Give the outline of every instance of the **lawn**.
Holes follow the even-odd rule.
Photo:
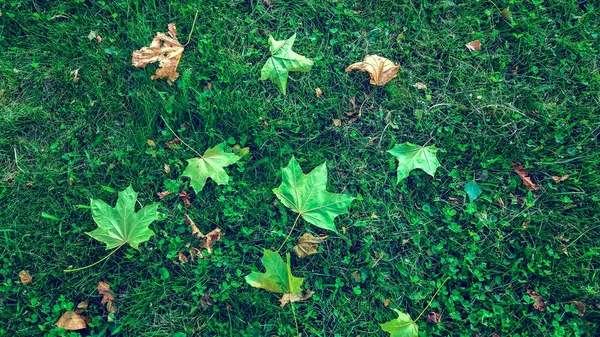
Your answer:
[[[0,336],[390,336],[379,325],[399,317],[393,308],[415,319],[419,336],[594,336],[600,334],[600,97],[599,45],[600,9],[593,1],[369,1],[284,0],[144,1],[5,1],[0,3]],[[280,187],[293,157],[305,173],[327,169],[326,191],[356,198],[334,221],[334,230],[316,226],[294,212],[272,190]],[[92,264],[112,252],[88,234],[99,227],[92,213],[100,200],[115,208],[119,193],[130,186],[138,193],[136,210],[157,208],[156,220],[148,225],[155,234],[136,248],[126,244],[100,263],[79,271],[63,272]],[[167,32],[169,23],[175,23],[183,50],[175,82],[150,78],[159,66],[155,62],[142,69],[132,66],[132,52],[150,44],[157,32]],[[261,260],[271,250],[285,262],[289,252],[292,276],[304,278],[301,290],[314,292],[312,297],[280,307],[280,294],[251,286],[246,276],[266,272]],[[279,41],[295,35],[294,52],[315,61],[310,72],[290,72],[285,96],[271,80],[260,80],[262,66],[270,59],[269,36]],[[230,153],[248,147],[249,153],[224,169],[229,178],[225,185],[208,178],[203,189],[193,188],[193,179],[183,176],[189,160],[218,145]],[[421,146],[435,146],[440,165],[433,175],[418,168],[398,182],[398,160],[388,151],[407,142]],[[398,76],[383,86],[370,85],[368,73],[344,69],[374,53],[401,65]],[[68,331],[55,325],[61,316],[87,300],[88,308],[77,310],[90,321],[86,330]],[[300,259],[293,250],[302,233],[328,236],[313,255]],[[193,233],[186,214],[203,234],[219,227],[223,235],[208,251]],[[113,291],[112,307],[100,302],[99,282],[106,282]],[[478,52],[464,46],[475,39],[482,43]],[[27,269],[33,280],[21,280],[19,273]],[[483,189],[474,201],[473,196],[473,185]]]

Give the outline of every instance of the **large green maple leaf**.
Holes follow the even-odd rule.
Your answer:
[[[418,337],[418,325],[411,319],[409,315],[398,310],[394,309],[394,311],[398,314],[398,318],[392,320],[387,322],[380,325],[383,331],[390,333],[390,337]]]
[[[337,231],[334,222],[334,218],[339,215],[348,213],[348,207],[355,198],[349,195],[326,192],[327,176],[326,162],[305,175],[300,166],[294,157],[292,157],[287,167],[282,169],[282,184],[277,188],[272,190],[285,206],[297,213],[310,223],[318,227],[334,231]]]
[[[270,50],[272,56],[266,62],[261,71],[261,80],[269,79],[280,89],[281,93],[286,94],[287,82],[289,72],[306,72],[310,71],[314,63],[313,61],[292,51],[291,49],[296,37],[296,33],[292,37],[287,40],[276,41],[272,36],[269,36],[268,42]]]
[[[107,244],[107,250],[126,244],[126,243],[139,250],[139,244],[148,240],[155,233],[148,228],[149,224],[157,219],[157,203],[144,207],[136,213],[135,206],[138,194],[130,186],[119,193],[117,202],[115,207],[113,208],[102,200],[92,199],[91,204],[92,217],[98,226],[98,228],[90,232],[85,233],[99,241]]]
[[[395,145],[392,149],[387,151],[398,159],[397,178],[397,183],[409,176],[410,171],[414,169],[421,169],[433,177],[436,170],[440,165],[435,153],[439,150],[434,146],[421,146],[406,142],[407,143]]]
[[[212,178],[217,184],[222,185],[227,184],[229,180],[229,177],[223,168],[232,164],[238,161],[240,157],[232,153],[228,153],[224,151],[225,145],[223,142],[211,148],[207,149],[201,158],[193,158],[188,160],[188,165],[182,174],[182,176],[190,177],[191,181],[190,184],[197,194],[202,190],[205,185],[208,178]]]
[[[245,277],[246,282],[252,286],[252,287],[261,288],[271,292],[289,294],[299,293],[302,291],[301,286],[305,278],[299,278],[292,275],[290,261],[290,254],[286,253],[287,263],[285,263],[278,253],[265,249],[261,261],[267,271],[265,273],[253,272]]]

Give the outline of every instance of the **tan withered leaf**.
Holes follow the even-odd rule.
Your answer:
[[[568,179],[571,176],[569,175],[565,175],[561,176],[552,176],[553,181],[556,185],[557,184]]]
[[[474,51],[480,51],[481,49],[481,44],[480,40],[476,39],[477,40],[474,40],[465,44],[465,45],[469,50]]]
[[[545,311],[546,309],[546,304],[543,300],[542,296],[538,293],[532,290],[527,290],[527,293],[531,299],[536,300],[533,304],[534,308],[539,311]]]
[[[568,303],[574,304],[576,308],[578,311],[578,316],[580,317],[584,317],[586,308],[585,304],[579,301],[572,301]]]
[[[429,312],[426,316],[426,320],[427,322],[432,324],[436,324],[440,323],[441,319],[441,315],[439,312],[431,311],[433,312]]]
[[[397,76],[397,73],[400,68],[400,64],[395,64],[391,61],[383,57],[376,55],[367,55],[364,60],[365,61],[355,63],[346,68],[345,72],[349,72],[355,70],[365,71],[369,73],[370,77],[370,83],[375,85],[382,86],[389,82],[392,79]]]
[[[342,125],[342,123],[341,119],[333,119],[333,122],[336,127],[338,127]]]
[[[177,67],[182,55],[184,48],[177,39],[177,31],[174,23],[168,23],[168,33],[158,33],[152,41],[149,47],[145,47],[132,53],[132,65],[138,68],[144,68],[147,64],[152,63],[159,62],[159,68],[151,78],[153,80],[163,78],[167,78],[167,82],[171,85],[178,77]]]
[[[317,253],[317,247],[329,236],[314,236],[309,233],[304,233],[299,239],[298,243],[293,249],[296,254],[299,258],[303,258],[310,255]]]
[[[206,291],[205,291],[203,296],[200,298],[200,302],[203,307],[210,306],[212,306],[214,303],[210,292]]]
[[[285,293],[279,301],[281,302],[280,307],[284,307],[287,303],[290,303],[300,301],[304,301],[310,298],[314,293],[314,291],[308,290],[303,294],[302,292],[289,294],[290,293]]]
[[[74,76],[73,77],[73,82],[78,82],[79,80],[78,73],[81,68],[78,68],[70,72],[70,75]]]
[[[170,191],[164,191],[162,192],[158,192],[157,194],[160,199],[162,199],[171,194],[173,193]]]
[[[86,329],[89,318],[86,318],[79,314],[73,311],[68,311],[64,313],[54,325],[61,328],[68,330],[77,330]]]
[[[322,88],[321,90],[318,86],[315,90],[316,97],[319,98],[323,95],[323,93]]]
[[[522,179],[523,183],[527,190],[539,190],[540,186],[532,182],[532,181],[528,174],[527,170],[518,164],[516,163],[511,163],[511,166],[514,170],[520,177]]]
[[[192,219],[186,213],[184,214],[185,220],[185,224],[190,225],[190,226],[192,230],[192,235],[200,237],[202,237],[199,235],[203,235],[198,228]]]
[[[184,264],[188,262],[188,259],[182,252],[178,252],[178,259],[181,264]]]
[[[204,236],[204,240],[202,242],[200,246],[203,248],[207,249],[208,253],[212,253],[212,247],[213,243],[219,240],[223,234],[220,228],[216,228]]]
[[[31,283],[32,280],[32,276],[30,275],[28,270],[23,270],[19,272],[19,276],[22,284],[27,284]]]
[[[106,304],[110,302],[114,301],[114,293],[110,286],[106,283],[102,281],[100,281],[98,285],[98,291],[103,297],[101,301],[101,304]]]

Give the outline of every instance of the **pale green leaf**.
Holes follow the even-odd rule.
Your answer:
[[[157,203],[145,207],[136,213],[135,208],[138,193],[133,190],[132,185],[118,193],[118,199],[115,207],[113,208],[103,201],[92,199],[91,204],[92,216],[98,227],[96,230],[85,233],[97,240],[107,244],[107,250],[117,247],[123,244],[130,244],[134,249],[139,249],[139,244],[148,240],[155,233],[148,228],[149,224],[157,219]]]
[[[383,331],[390,333],[390,337],[418,337],[418,325],[411,319],[409,315],[398,310],[394,309],[394,311],[398,314],[398,318],[392,320],[387,322],[380,325]]]
[[[265,250],[261,261],[267,271],[265,273],[253,272],[245,277],[246,282],[253,287],[265,289],[271,292],[289,294],[298,293],[302,291],[301,286],[305,278],[300,278],[292,276],[290,261],[290,254],[286,253],[287,263],[285,263],[278,253],[269,250]]]
[[[438,149],[434,146],[420,146],[407,142],[407,143],[395,145],[392,149],[387,151],[398,159],[397,178],[397,183],[409,176],[410,171],[414,169],[421,169],[433,177],[440,164],[436,157],[436,153]]]
[[[225,144],[221,143],[205,151],[205,152],[201,158],[193,158],[188,160],[188,165],[182,175],[191,179],[190,184],[197,194],[202,190],[205,185],[208,178],[212,178],[217,184],[222,185],[227,184],[229,180],[229,177],[223,168],[236,162],[241,158],[232,153],[224,152]]]
[[[276,41],[272,36],[269,36],[268,42],[272,56],[266,62],[261,71],[261,80],[270,79],[280,90],[284,95],[286,94],[287,82],[289,72],[306,72],[310,71],[314,63],[313,61],[303,56],[296,53],[291,50],[297,34],[295,34],[287,40]]]
[[[474,180],[473,180],[466,184],[464,189],[467,194],[468,194],[470,201],[471,202],[475,201],[481,194],[483,190],[482,189],[480,185]]]
[[[305,175],[295,158],[292,157],[287,167],[282,169],[282,184],[277,188],[272,190],[285,206],[298,213],[308,222],[318,227],[334,231],[337,231],[334,222],[334,218],[339,215],[348,213],[348,207],[355,198],[349,195],[332,193],[326,191],[327,178],[327,170],[325,162],[309,173]]]

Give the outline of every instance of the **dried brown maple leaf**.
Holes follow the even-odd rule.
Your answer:
[[[23,270],[19,272],[19,276],[22,284],[27,284],[31,283],[32,280],[32,276],[30,275],[28,270]]]
[[[520,177],[522,179],[523,183],[527,190],[539,190],[540,186],[532,182],[532,181],[528,174],[527,170],[518,164],[513,162],[511,166],[514,170]]]
[[[213,243],[219,240],[223,234],[220,228],[215,228],[215,229],[208,233],[209,234],[204,235],[204,239],[201,244],[201,248],[205,248],[210,253],[208,254],[212,253],[212,247]]]
[[[190,225],[190,226],[192,230],[192,235],[200,237],[202,237],[203,234],[201,233],[196,225],[192,219],[186,213],[184,214],[185,220],[185,224]]]
[[[568,179],[571,176],[569,175],[565,175],[561,176],[552,176],[553,181],[556,185],[557,184]]]
[[[364,60],[365,61],[355,63],[347,67],[344,71],[349,72],[355,70],[365,71],[369,73],[370,77],[370,83],[375,85],[382,86],[389,82],[392,79],[397,76],[397,73],[400,68],[400,64],[395,64],[386,58],[381,57],[377,55],[367,55]]]
[[[481,44],[480,40],[476,39],[477,40],[474,40],[465,44],[465,45],[469,50],[474,51],[480,51],[481,49]]]
[[[284,307],[287,303],[290,303],[300,301],[304,301],[310,298],[314,293],[314,291],[308,290],[303,294],[302,292],[289,294],[290,293],[285,293],[279,301],[281,302],[280,307]]]
[[[186,207],[190,207],[192,205],[190,201],[190,197],[187,191],[183,190],[185,191],[180,192],[178,196],[180,197]]]
[[[541,311],[545,311],[546,309],[546,304],[543,300],[542,296],[538,293],[532,290],[527,290],[527,293],[531,299],[536,300],[533,304],[533,306],[536,310]]]
[[[304,233],[299,239],[298,243],[293,249],[296,254],[299,258],[303,258],[310,255],[317,253],[317,247],[329,236],[314,236],[309,233]]]
[[[181,264],[184,264],[188,262],[188,258],[181,252],[178,252],[178,259]]]
[[[74,311],[68,311],[64,313],[54,325],[61,328],[68,330],[80,330],[88,328],[88,323],[91,319],[85,317]]]
[[[106,283],[102,281],[100,281],[98,285],[98,291],[103,297],[101,301],[101,304],[106,304],[106,303],[114,301],[114,293],[110,286]]]
[[[178,78],[179,74],[177,71],[178,64],[181,58],[184,48],[177,39],[177,31],[174,23],[168,23],[168,33],[158,33],[152,41],[149,47],[145,47],[132,53],[132,65],[139,68],[143,68],[150,63],[159,62],[159,68],[151,78],[153,80],[162,78],[166,78],[169,85]]]

